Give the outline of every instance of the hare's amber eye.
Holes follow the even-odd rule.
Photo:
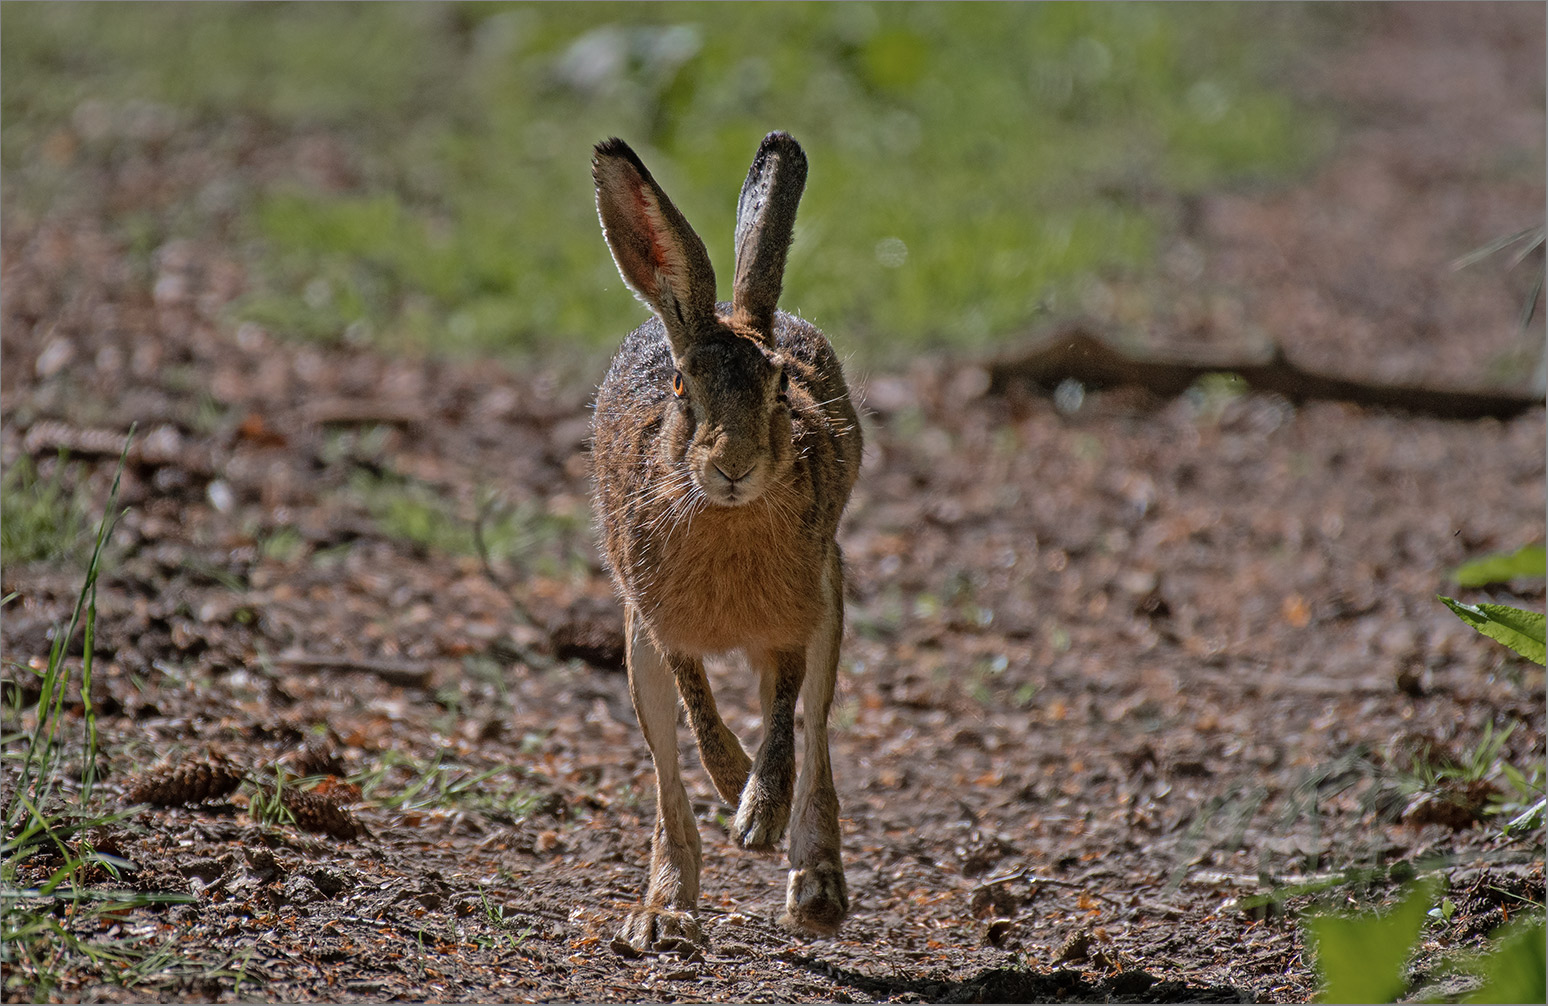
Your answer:
[[[674,371],[672,382],[672,389],[675,396],[681,398],[685,396],[686,390],[684,379],[681,371]]]

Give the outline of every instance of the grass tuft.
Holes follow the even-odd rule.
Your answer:
[[[81,976],[132,985],[164,954],[145,941],[113,935],[111,921],[124,911],[145,905],[191,902],[187,893],[123,890],[121,877],[136,866],[119,856],[97,850],[94,836],[127,818],[132,810],[107,810],[94,798],[97,743],[95,712],[90,697],[95,636],[97,587],[104,549],[118,517],[117,498],[128,446],[126,442],[71,617],[57,632],[45,668],[37,672],[39,692],[26,727],[20,703],[24,688],[10,689],[15,698],[5,711],[3,758],[7,795],[0,826],[0,962],[5,965],[6,999],[42,1001]],[[78,681],[64,657],[78,630],[82,632],[84,656]],[[66,707],[77,700],[84,707],[78,744],[61,733],[72,719]],[[79,776],[69,776],[67,751],[81,750]],[[34,673],[30,669],[8,664],[5,673]]]
[[[29,456],[21,455],[0,478],[0,553],[7,563],[23,563],[69,555],[80,545],[86,529],[86,507],[80,491],[67,487],[67,458],[61,456],[51,475],[44,479]]]
[[[507,766],[499,766],[480,771],[444,761],[438,756],[428,763],[421,763],[406,755],[388,749],[371,769],[351,778],[350,782],[360,786],[365,802],[402,813],[424,810],[455,810],[478,813],[503,822],[512,823],[527,817],[542,803],[542,796],[514,770]]]
[[[476,514],[465,516],[457,503],[432,486],[419,480],[359,471],[350,483],[350,499],[364,506],[386,536],[447,555],[481,556],[488,560],[501,562],[519,559],[524,568],[539,575],[557,577],[589,568],[590,548],[585,517],[575,514],[550,512],[541,502],[506,504],[486,498]]]

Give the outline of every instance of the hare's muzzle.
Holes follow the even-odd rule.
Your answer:
[[[755,459],[734,459],[722,456],[708,458],[699,473],[701,486],[710,502],[722,506],[740,506],[752,502],[762,495],[766,485],[765,468]]]

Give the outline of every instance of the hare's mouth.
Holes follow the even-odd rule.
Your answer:
[[[762,495],[766,482],[763,471],[756,464],[733,477],[717,464],[711,463],[700,472],[700,485],[708,502],[725,507],[738,507],[752,502]]]

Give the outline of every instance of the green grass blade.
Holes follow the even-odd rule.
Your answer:
[[[1535,830],[1541,827],[1545,814],[1548,809],[1548,796],[1538,800],[1520,813],[1504,826],[1504,832],[1508,834],[1523,830]]]
[[[1527,242],[1522,254],[1528,253],[1543,241],[1543,227],[1529,227],[1491,241],[1460,256],[1451,263],[1452,268],[1458,270],[1467,268],[1519,242]]]
[[[1545,270],[1540,269],[1528,294],[1524,299],[1518,320],[1518,327],[1524,332],[1528,330],[1533,316],[1541,296],[1545,278]]]
[[[32,813],[36,814],[47,804],[55,783],[52,772],[55,735],[63,718],[64,699],[69,689],[70,675],[64,665],[68,645],[85,617],[87,621],[87,647],[83,665],[85,677],[82,691],[87,710],[86,792],[82,795],[88,797],[95,759],[95,719],[90,702],[89,677],[94,630],[96,586],[104,548],[119,517],[115,511],[123,472],[135,430],[132,425],[119,459],[84,580],[65,630],[56,634],[49,656],[37,709],[39,714],[22,762],[16,788],[18,795],[32,787]]]
[[[1511,553],[1496,553],[1466,562],[1454,569],[1450,575],[1452,582],[1462,587],[1471,588],[1509,582],[1512,578],[1543,577],[1548,571],[1548,550],[1541,544],[1525,546]]]
[[[1499,604],[1467,604],[1443,595],[1437,595],[1456,615],[1479,632],[1504,644],[1525,658],[1541,665],[1548,663],[1548,655],[1545,651],[1545,618],[1543,614]]]
[[[84,807],[89,804],[96,779],[97,727],[96,714],[92,697],[92,674],[94,662],[95,634],[97,611],[97,580],[94,572],[89,577],[90,587],[83,633],[83,647],[81,697],[84,709],[83,724],[85,750],[79,799],[80,805]],[[116,497],[117,483],[115,478],[114,492],[110,494],[109,509],[110,514]],[[96,549],[100,552],[101,542],[100,538]],[[94,554],[93,572],[96,567]]]

